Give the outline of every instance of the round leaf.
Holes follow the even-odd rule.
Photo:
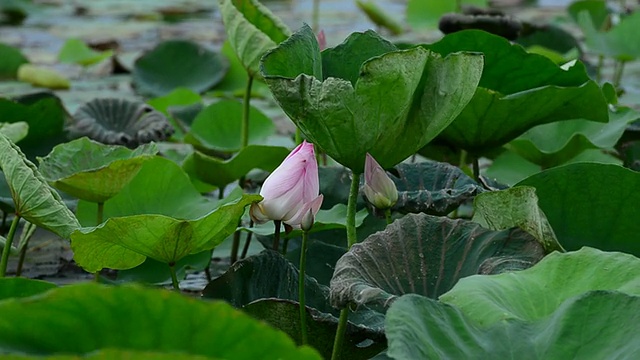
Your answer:
[[[184,40],[170,40],[161,43],[152,50],[136,60],[132,74],[134,84],[138,92],[146,95],[157,96],[163,96],[168,94],[176,88],[183,87],[190,89],[198,93],[202,93],[220,82],[228,69],[228,61],[219,54],[206,49],[195,43]]]
[[[143,163],[153,157],[157,152],[156,144],[147,144],[132,150],[122,146],[104,145],[84,137],[67,143],[56,146],[50,154],[44,158],[39,158],[40,165],[39,169],[45,179],[53,186],[77,198],[98,203],[104,202],[117,194],[138,172]]]

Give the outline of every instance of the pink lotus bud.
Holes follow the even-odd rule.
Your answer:
[[[280,165],[268,176],[263,185],[260,194],[264,199],[260,202],[252,205],[250,211],[251,218],[257,223],[263,223],[269,220],[279,220],[295,228],[299,228],[303,218],[309,211],[315,216],[319,210],[323,200],[323,196],[319,194],[319,187],[318,168],[315,156],[313,143],[304,142],[294,149]]]
[[[375,207],[383,210],[392,207],[397,202],[398,196],[397,188],[394,183],[389,177],[385,171],[368,152],[366,155],[364,176],[365,180],[364,189],[364,193],[369,202],[373,204]]]
[[[302,218],[301,221],[300,226],[303,231],[309,231],[313,226],[315,217],[312,211],[312,209],[309,209]]]
[[[321,31],[316,35],[319,46],[319,50],[322,51],[327,48],[327,44],[326,37],[324,31],[325,30],[319,30]]]

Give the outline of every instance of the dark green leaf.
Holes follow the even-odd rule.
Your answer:
[[[13,278],[4,278],[0,279],[0,300],[22,298],[36,295],[57,287],[55,284],[39,280],[29,279],[18,277]]]
[[[15,79],[17,75],[18,68],[23,64],[28,63],[28,59],[21,53],[19,49],[5,44],[0,43],[0,79]]]

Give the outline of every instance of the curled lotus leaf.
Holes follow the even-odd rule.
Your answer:
[[[164,141],[174,133],[174,129],[163,114],[145,103],[114,98],[99,98],[82,105],[73,116],[73,120],[66,124],[65,129],[71,138],[86,136],[101,143],[113,145],[123,145],[131,148],[154,141]]]

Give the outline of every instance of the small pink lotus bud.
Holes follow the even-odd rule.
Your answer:
[[[385,171],[368,152],[366,155],[364,176],[365,180],[364,189],[364,193],[369,202],[379,209],[384,210],[392,207],[398,201],[398,194],[397,189],[394,183],[389,177]]]
[[[299,228],[304,216],[311,211],[314,216],[319,210],[323,200],[323,196],[319,194],[319,187],[318,168],[315,156],[313,143],[304,142],[294,149],[280,165],[268,176],[263,185],[260,194],[264,199],[260,202],[252,205],[250,211],[251,218],[257,223],[263,223],[269,220],[279,220],[295,228]]]
[[[315,218],[312,209],[309,209],[302,218],[300,224],[301,229],[304,231],[309,231],[313,226]]]

